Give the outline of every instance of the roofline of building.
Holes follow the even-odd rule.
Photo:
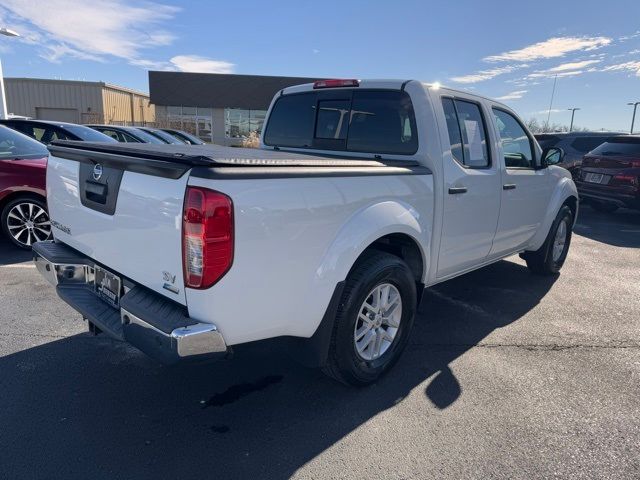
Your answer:
[[[140,96],[149,97],[149,93],[143,92],[113,84],[100,81],[69,80],[63,79],[33,78],[34,77],[4,77],[5,82],[13,80],[18,81],[24,81],[38,83],[51,83],[62,84],[85,85],[90,85],[99,86],[104,88],[108,88],[123,92],[135,94]]]

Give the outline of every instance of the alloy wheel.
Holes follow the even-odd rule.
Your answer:
[[[567,238],[567,231],[568,231],[566,218],[559,223],[553,243],[552,256],[553,261],[556,262],[560,259],[564,251]]]
[[[19,245],[30,247],[34,242],[48,240],[51,236],[51,223],[45,209],[32,202],[26,201],[14,205],[9,212],[6,220],[8,232]]]
[[[398,333],[402,316],[402,298],[397,288],[392,283],[382,283],[374,288],[367,296],[360,308],[354,329],[354,343],[357,355],[368,362],[379,358],[391,347]]]

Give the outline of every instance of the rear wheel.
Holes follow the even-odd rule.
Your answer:
[[[43,241],[51,238],[51,225],[45,202],[37,198],[24,196],[17,198],[9,202],[4,208],[1,215],[2,229],[5,235],[17,246],[24,249],[30,249],[32,244],[38,241]]]
[[[558,273],[566,259],[571,241],[573,220],[573,214],[571,210],[568,206],[564,205],[558,213],[554,221],[548,234],[547,238],[541,248],[535,251],[524,252],[522,256],[525,260],[529,269],[534,273],[544,275],[549,275]]]
[[[615,204],[610,202],[594,201],[590,202],[591,207],[597,211],[603,213],[612,213],[616,211],[619,207]]]
[[[325,373],[343,383],[355,386],[363,386],[374,382],[397,361],[405,347],[413,324],[417,304],[416,284],[411,271],[404,261],[391,254],[376,252],[357,264],[348,277],[336,317],[327,365],[324,369]]]

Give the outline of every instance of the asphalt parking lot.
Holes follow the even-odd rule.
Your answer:
[[[532,277],[517,256],[426,291],[410,347],[392,372],[375,385],[363,390],[349,389],[290,361],[284,354],[258,346],[242,348],[232,360],[207,366],[163,368],[128,346],[101,336],[91,337],[77,314],[64,305],[28,261],[30,256],[0,242],[0,477],[10,479],[49,478],[183,478],[386,478],[640,478],[640,213],[624,210],[608,216],[583,207],[569,256],[560,277]]]

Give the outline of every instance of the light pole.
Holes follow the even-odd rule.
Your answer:
[[[634,102],[626,104],[629,106],[633,106],[634,108],[633,113],[631,126],[630,130],[630,134],[633,134],[636,112],[638,105],[640,105],[640,102],[638,102],[632,103]]]
[[[572,113],[570,127],[569,132],[571,132],[573,128],[574,119],[575,113],[575,111],[580,110],[580,108],[570,108],[567,110],[572,111]]]
[[[0,119],[7,119],[7,113],[6,100],[2,67],[0,62]],[[0,35],[11,37],[18,37],[19,35],[18,33],[12,30],[2,27],[0,30]]]

